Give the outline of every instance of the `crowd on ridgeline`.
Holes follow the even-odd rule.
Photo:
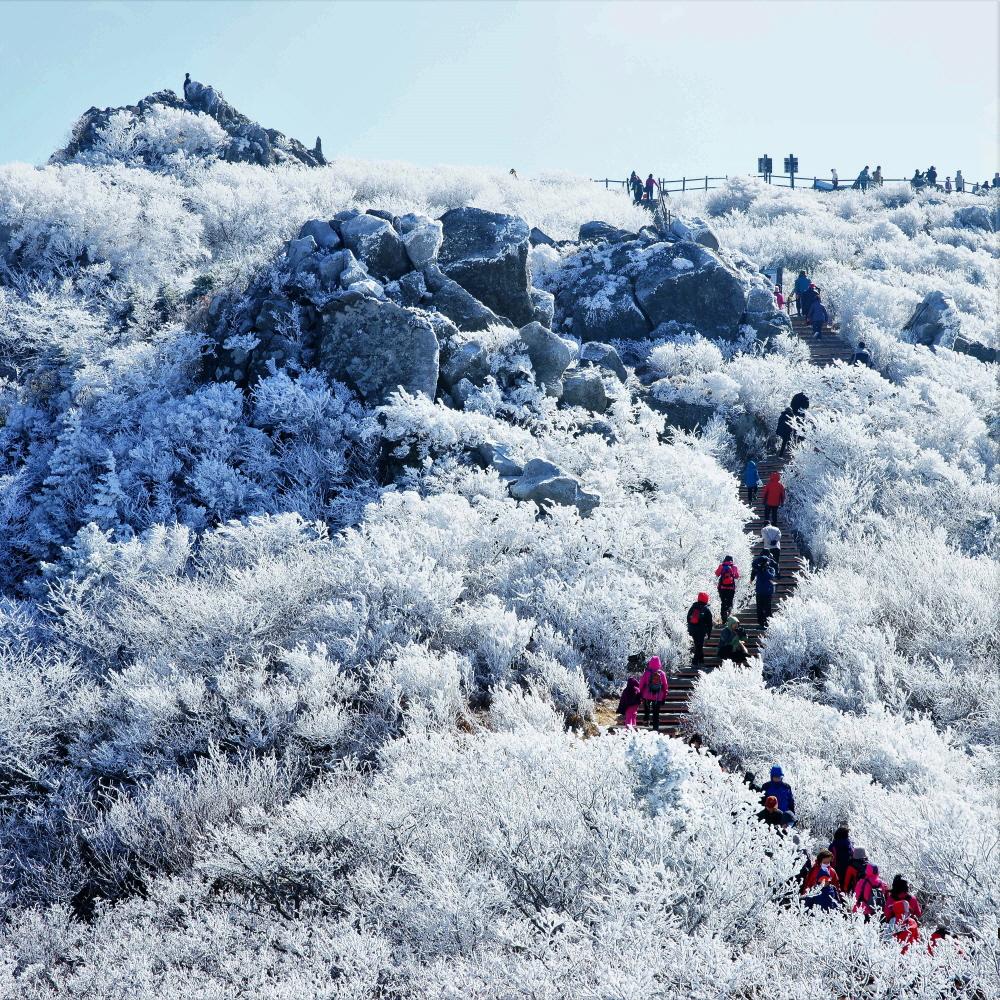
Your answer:
[[[633,196],[635,204],[645,203],[649,204],[655,201],[654,189],[660,189],[661,195],[665,197],[669,194],[650,173],[644,182],[634,169],[628,181],[628,186]]]
[[[939,174],[933,164],[925,172],[916,168],[910,182],[911,186],[915,189],[928,189],[942,191],[946,193],[962,193],[967,191],[967,183],[960,169],[955,172],[954,182],[949,174],[942,185],[938,180]],[[985,179],[982,183],[974,182],[970,192],[974,194],[986,194],[992,189],[1000,189],[1000,172],[996,172],[991,182]]]

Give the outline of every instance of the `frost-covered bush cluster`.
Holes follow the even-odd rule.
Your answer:
[[[967,335],[988,344],[996,246],[929,199],[848,198],[837,207],[740,183],[706,197],[717,235],[758,265],[817,266],[848,333],[871,336],[878,370],[809,367],[802,346],[782,334],[765,353],[752,332],[722,345],[691,330],[632,346],[664,399],[716,411],[698,434],[666,429],[633,372],[621,375],[599,420],[580,406],[560,406],[529,378],[511,388],[496,369],[520,365],[525,343],[506,326],[476,332],[492,367],[459,408],[402,391],[374,410],[316,370],[274,365],[245,388],[205,376],[210,293],[269,283],[274,256],[305,220],[356,207],[433,215],[464,204],[515,214],[560,240],[595,218],[636,232],[650,216],[591,182],[559,176],[519,179],[495,171],[343,162],[316,169],[264,168],[212,159],[223,140],[204,117],[163,110],[137,121],[112,117],[91,154],[73,165],[0,169],[0,893],[0,996],[526,997],[680,995],[938,997],[953,989],[996,989],[997,924],[991,905],[998,801],[995,645],[998,533],[995,371],[971,357],[904,344],[897,329],[933,279],[954,298]],[[718,671],[697,687],[693,719],[727,769],[761,771],[778,758],[797,787],[802,845],[756,822],[757,796],[713,757],[656,737],[592,739],[595,698],[618,691],[630,652],[657,653],[672,670],[686,663],[685,610],[724,554],[751,559],[734,472],[738,456],[758,453],[784,404],[799,389],[811,395],[810,423],[789,467],[789,516],[816,565],[773,621],[762,671]],[[807,915],[794,900],[801,846],[815,846],[844,818],[884,867],[908,873],[932,916],[969,932],[960,945],[900,952],[875,923]],[[593,510],[516,501],[484,450],[518,466],[547,461],[601,499]],[[557,248],[536,248],[530,259],[538,287],[557,279],[565,258]],[[891,291],[867,293],[877,258]]]

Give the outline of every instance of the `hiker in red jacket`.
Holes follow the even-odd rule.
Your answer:
[[[894,878],[886,903],[884,913],[886,920],[891,918],[891,909],[896,902],[906,902],[908,915],[918,919],[922,917],[922,909],[918,900],[910,891],[908,881],[898,874]]]
[[[726,555],[722,563],[716,568],[715,575],[718,580],[718,592],[721,604],[720,615],[720,621],[725,622],[730,615],[734,602],[737,583],[740,577],[740,572],[731,555]]]
[[[903,944],[902,953],[906,954],[911,944],[919,940],[919,931],[917,922],[910,913],[908,905],[905,901],[897,901],[890,904],[890,911],[888,929],[894,938]]]
[[[862,913],[866,922],[873,917],[880,916],[884,909],[888,888],[885,882],[880,878],[878,866],[866,864],[864,874],[854,882],[853,891],[855,898],[854,911]],[[848,871],[848,878],[854,870],[852,866]]]
[[[639,689],[644,701],[644,722],[648,727],[652,713],[653,727],[654,731],[659,730],[660,711],[668,693],[668,683],[666,675],[661,666],[661,662],[659,656],[652,656],[640,681]]]
[[[839,891],[841,882],[833,865],[833,853],[828,850],[823,850],[818,853],[816,860],[805,879],[801,890],[803,894],[825,881],[831,884]]]
[[[857,881],[864,876],[869,861],[864,847],[853,848],[842,882],[842,886],[845,892],[852,892]]]
[[[762,499],[765,506],[765,521],[772,525],[777,525],[778,508],[785,502],[785,488],[781,480],[779,472],[775,471],[770,476],[762,491]]]

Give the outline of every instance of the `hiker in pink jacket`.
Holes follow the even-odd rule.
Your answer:
[[[654,731],[659,730],[660,711],[668,693],[668,681],[658,656],[652,656],[640,681],[640,692],[644,701],[644,722],[648,727],[652,713],[653,727]]]

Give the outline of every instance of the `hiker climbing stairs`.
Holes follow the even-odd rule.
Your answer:
[[[710,671],[719,665],[719,639],[724,622],[718,620],[718,601],[713,599],[712,609],[717,618],[711,635],[707,637],[704,646],[704,663],[692,666],[669,675],[668,694],[660,716],[660,731],[673,736],[682,734],[690,695],[701,673]],[[838,361],[850,362],[852,351],[833,328],[826,326],[820,339],[815,338],[810,325],[804,318],[792,317],[793,333],[808,347],[811,363],[821,368]],[[776,613],[785,599],[794,591],[798,574],[805,561],[793,534],[779,522],[779,527],[783,527],[779,563],[779,577],[776,581],[772,604],[772,614]],[[745,643],[750,657],[759,656],[765,633],[757,624],[756,603],[751,594],[750,601],[735,614],[746,634]],[[744,529],[752,537],[752,559],[762,552],[760,532],[766,522],[764,506],[759,491],[756,501],[752,506],[755,516]],[[789,456],[772,455],[757,463],[760,480],[765,483],[773,472],[784,472]],[[749,566],[741,577],[744,595],[749,587]],[[643,712],[640,708],[639,727],[645,728]],[[741,486],[740,496],[747,503],[746,488]],[[610,713],[614,714],[614,705],[610,705]],[[600,714],[608,718],[606,710]]]

